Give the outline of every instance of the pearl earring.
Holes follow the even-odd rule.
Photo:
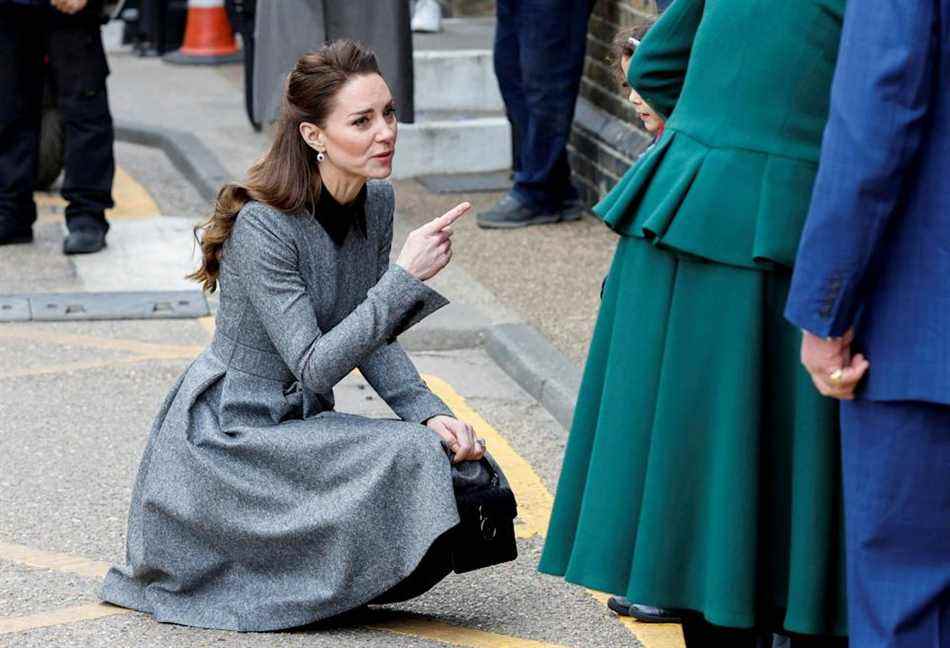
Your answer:
[[[326,160],[326,156],[323,151],[318,151],[317,158],[317,162],[322,162]]]

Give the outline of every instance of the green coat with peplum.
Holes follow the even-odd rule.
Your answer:
[[[755,627],[811,634],[846,633],[837,404],[818,395],[799,361],[800,333],[782,318],[790,277],[817,170],[843,16],[844,0],[676,0],[644,39],[631,64],[628,82],[669,121],[657,145],[632,167],[594,211],[620,236],[589,352],[540,569],[579,584],[628,597],[639,603],[699,611],[714,624],[739,628]]]

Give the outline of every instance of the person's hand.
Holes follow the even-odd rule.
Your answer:
[[[814,384],[822,395],[842,400],[853,400],[855,389],[864,376],[870,365],[863,355],[857,354],[852,357],[850,346],[854,336],[853,328],[840,338],[824,339],[803,330],[801,361],[810,374]]]
[[[61,12],[67,14],[74,14],[84,9],[87,3],[87,0],[51,0],[52,6]]]
[[[451,225],[470,209],[471,204],[465,201],[439,217],[434,219],[410,233],[395,263],[420,280],[425,281],[436,275],[448,264],[452,256],[451,242],[452,230]]]
[[[484,441],[476,437],[472,426],[452,417],[439,415],[429,419],[426,423],[428,427],[439,435],[446,443],[449,449],[454,454],[452,462],[457,463],[468,460],[477,460],[483,458],[485,450]]]

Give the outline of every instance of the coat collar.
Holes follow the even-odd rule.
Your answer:
[[[365,238],[367,234],[365,208],[367,189],[365,185],[357,196],[351,203],[343,205],[336,201],[329,191],[322,187],[313,213],[314,217],[327,233],[337,247],[342,245],[351,229],[355,229]]]

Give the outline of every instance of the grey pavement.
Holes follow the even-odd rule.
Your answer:
[[[152,418],[164,394],[190,360],[188,356],[207,342],[210,332],[195,320],[10,324],[0,327],[0,364],[16,369],[0,379],[0,476],[0,634],[4,617],[40,614],[94,601],[98,580],[5,562],[3,543],[112,563],[122,559],[132,482]],[[514,563],[448,579],[427,595],[404,604],[374,609],[340,627],[322,627],[268,635],[242,635],[161,625],[143,615],[117,616],[0,635],[0,646],[208,646],[221,641],[234,646],[278,645],[355,646],[438,646],[422,632],[400,636],[368,626],[413,620],[479,630],[515,647],[522,638],[557,646],[637,646],[635,639],[583,590],[534,572],[542,541],[538,535],[518,541],[521,557]],[[420,372],[443,379],[533,466],[547,491],[553,491],[563,444],[563,429],[527,394],[519,388],[479,349],[414,353]],[[348,377],[336,390],[340,410],[375,416],[393,415],[360,378]],[[154,353],[184,348],[177,358],[135,360],[125,341],[149,344]]]

